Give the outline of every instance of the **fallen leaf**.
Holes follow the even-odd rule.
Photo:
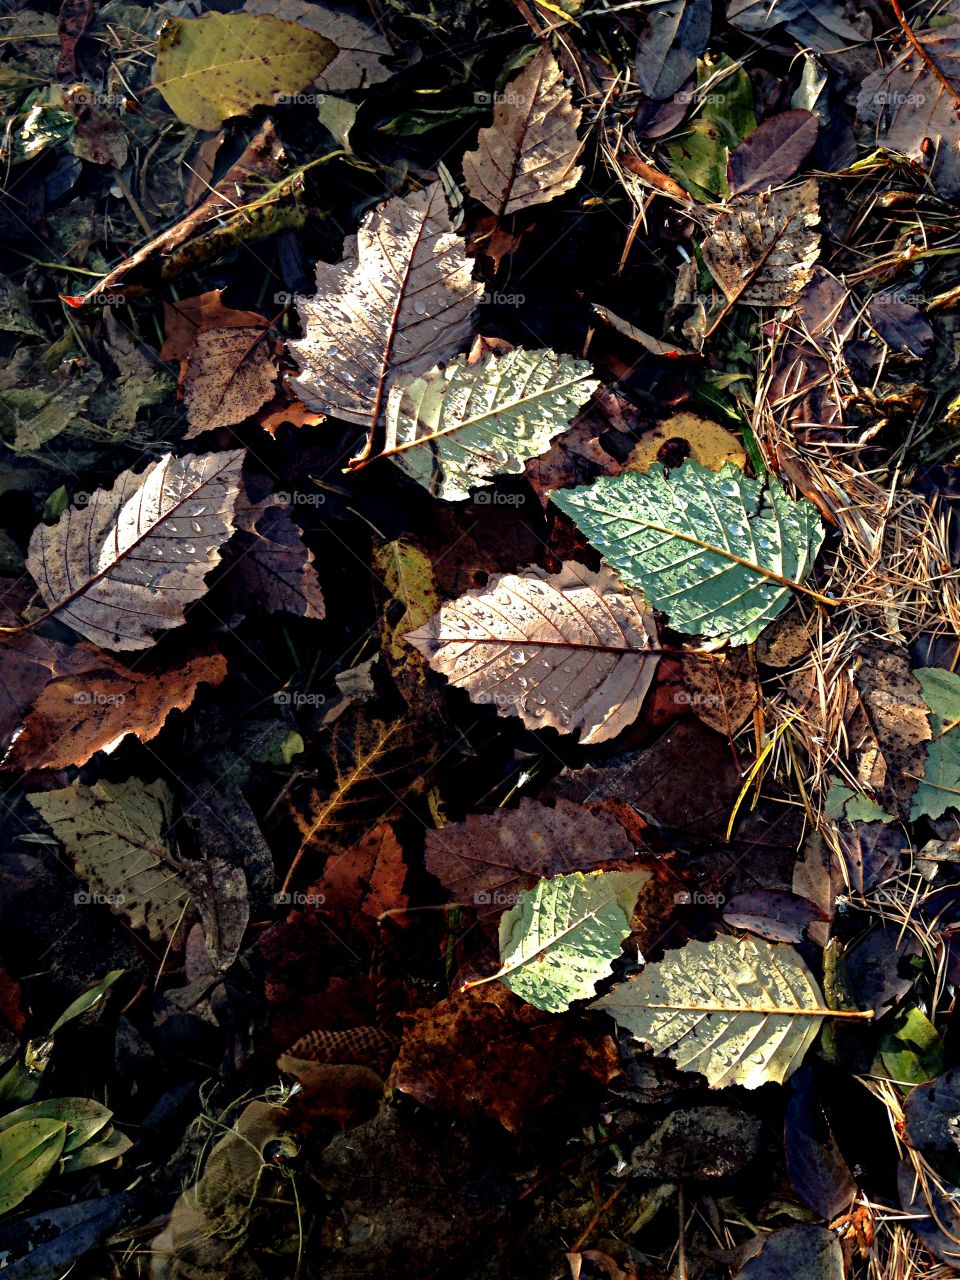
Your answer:
[[[477,150],[463,155],[463,170],[468,192],[501,219],[533,205],[548,202],[578,184],[583,168],[574,164],[581,148],[576,134],[582,113],[572,105],[571,91],[564,87],[562,73],[550,49],[543,47],[522,72],[508,81],[503,93],[495,99],[493,125],[480,131]]]
[[[301,91],[332,62],[338,51],[333,42],[295,22],[286,22],[271,15],[208,12],[198,19],[176,17],[165,22],[158,37],[153,87],[159,91],[178,119],[199,129],[213,130],[230,117],[249,113],[255,106],[274,104],[278,94]]]
[[[432,665],[458,688],[465,688],[474,703],[494,705],[499,715],[518,715],[529,728],[554,728],[566,734],[581,730],[581,743],[597,743],[614,737],[635,719],[654,675],[658,655],[646,653],[657,643],[655,626],[641,596],[623,589],[609,569],[596,574],[573,562],[566,562],[559,574],[551,575],[533,565],[520,574],[497,575],[485,586],[443,606],[429,623],[406,637]]]
[[[699,57],[707,46],[712,24],[712,7],[708,0],[669,0],[664,4],[654,6],[646,15],[647,23],[638,43],[636,66],[638,87],[648,98],[659,101],[672,97],[692,75]]]
[[[761,1251],[738,1272],[734,1280],[844,1280],[846,1273],[840,1242],[835,1233],[823,1226],[807,1223],[799,1223],[774,1230],[765,1240]]]
[[[731,195],[738,196],[757,193],[781,185],[794,176],[816,143],[820,123],[818,117],[811,112],[801,109],[782,112],[763,121],[731,154],[728,167]]]
[[[243,10],[251,14],[267,14],[300,24],[319,33],[334,43],[338,51],[332,60],[314,80],[315,87],[329,93],[342,93],[371,86],[389,79],[392,73],[382,62],[393,54],[390,44],[381,33],[374,19],[366,14],[361,17],[346,11],[310,0],[246,0]]]
[[[184,437],[190,440],[205,431],[242,422],[274,397],[279,370],[274,343],[262,329],[231,328],[206,330],[198,335],[194,349],[188,359],[182,387],[190,426]]]
[[[730,462],[742,469],[746,466],[746,455],[738,439],[729,431],[708,419],[684,410],[671,416],[644,433],[632,450],[624,466],[625,470],[646,472],[657,464],[664,465],[664,457],[672,457],[678,444],[683,455],[714,471],[719,471],[725,462]]]
[[[220,546],[230,537],[244,449],[215,454],[162,457],[139,475],[129,470],[118,476],[111,490],[97,490],[86,505],[68,508],[55,526],[38,525],[31,538],[26,565],[52,615],[93,642],[117,650],[147,648],[155,642],[152,633],[182,624],[185,606],[205,593],[204,577],[220,558]]]
[[[317,263],[317,294],[312,298],[299,297],[296,302],[305,337],[287,345],[301,372],[291,383],[294,392],[311,408],[372,429],[379,418],[389,384],[400,374],[420,374],[456,353],[470,335],[474,308],[483,285],[470,279],[471,264],[450,222],[442,185],[438,182],[403,199],[395,196],[367,214],[355,236],[346,239],[340,264]]]
[[[302,532],[290,514],[289,495],[269,492],[261,496],[263,485],[246,476],[235,506],[236,533],[232,544],[235,557],[233,571],[246,603],[254,602],[271,613],[284,612],[308,618],[321,619],[325,617],[325,606],[312,551],[304,544]]]

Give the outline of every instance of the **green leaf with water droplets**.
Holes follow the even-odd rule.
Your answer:
[[[658,1053],[669,1055],[682,1070],[701,1072],[715,1089],[737,1083],[751,1089],[769,1082],[782,1083],[797,1069],[826,1016],[839,1016],[826,1008],[818,985],[798,953],[788,946],[756,939],[721,936],[710,942],[693,941],[615,987],[590,1007],[605,1010],[623,1027]]]
[[[783,610],[812,567],[823,540],[823,528],[815,507],[804,499],[795,502],[777,481],[754,481],[729,462],[717,473],[689,460],[666,477],[658,467],[647,473],[626,472],[616,477],[603,477],[589,485],[553,493],[550,498],[566,513],[627,584],[643,591],[650,603],[667,614],[672,628],[684,633],[727,638],[733,644],[749,644]]]
[[[575,873],[542,880],[531,890],[521,892],[515,905],[502,916],[500,927],[501,969],[496,975],[509,989],[536,1008],[562,1013],[574,1001],[593,997],[597,980],[609,975],[612,962],[621,954],[621,943],[629,935],[631,916],[641,888],[651,875],[646,870],[635,871]]]

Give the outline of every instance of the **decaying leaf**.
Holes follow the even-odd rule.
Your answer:
[[[657,464],[669,468],[675,465],[675,458],[689,458],[712,470],[719,471],[725,462],[730,462],[743,469],[747,460],[741,444],[732,433],[714,422],[693,413],[684,411],[672,415],[644,433],[631,452],[624,470],[648,471]]]
[[[549,48],[543,48],[520,74],[511,79],[495,102],[493,126],[480,130],[477,150],[463,155],[463,168],[468,192],[500,218],[553,199],[576,185],[583,171],[575,162],[581,148],[576,134],[582,112],[572,105],[571,91],[564,87],[562,72]]]
[[[273,341],[261,329],[237,328],[207,330],[199,334],[187,364],[183,385],[189,428],[184,438],[191,439],[205,431],[242,422],[274,397],[279,370]]]
[[[533,565],[521,574],[503,574],[492,578],[486,587],[470,592],[445,606],[424,626],[406,637],[456,687],[466,689],[474,703],[493,705],[500,715],[518,715],[529,728],[554,728],[563,733],[581,732],[581,743],[597,743],[614,737],[635,719],[654,674],[658,655],[648,653],[656,643],[656,629],[641,595],[625,590],[610,570],[594,573],[574,562],[566,562],[559,574],[551,575]]]
[[[704,260],[729,301],[758,306],[787,306],[795,303],[811,277],[819,253],[820,237],[816,229],[820,221],[817,180],[808,179],[793,187],[734,199],[716,216],[702,247]]]
[[[793,177],[815,144],[819,128],[818,116],[801,108],[780,113],[765,120],[730,155],[729,172],[731,193],[736,196],[756,193],[781,184]]]
[[[392,55],[391,46],[381,33],[372,15],[357,16],[345,10],[307,0],[245,0],[243,11],[252,14],[268,14],[298,23],[321,34],[334,44],[338,51],[333,59],[313,81],[317,89],[330,93],[342,93],[380,83],[390,78],[391,73],[381,60]]]
[[[908,653],[902,646],[877,641],[862,645],[853,676],[859,702],[849,719],[846,732],[851,748],[858,784],[885,810],[906,813],[924,770],[926,747],[932,736],[927,710],[918,680],[911,670]]]
[[[819,989],[803,960],[791,947],[751,938],[740,939],[722,935],[709,942],[691,941],[681,949],[668,952],[660,963],[648,964],[642,972],[595,1001],[591,1007],[604,1009],[640,1041],[650,1044],[657,1053],[669,1055],[681,1069],[702,1073],[714,1089],[738,1083],[750,1090],[770,1081],[781,1083],[797,1069],[828,1013]]]
[[[178,17],[165,22],[158,37],[154,85],[179,119],[198,128],[212,130],[232,116],[245,114],[257,105],[274,103],[278,94],[301,91],[330,64],[338,51],[334,42],[295,22],[287,22],[271,15],[208,12],[198,19]]]
[[[561,1095],[592,1081],[605,1084],[619,1072],[616,1049],[610,1037],[600,1037],[523,1002],[500,984],[490,984],[451,995],[430,1008],[419,1010],[405,1026],[402,1044],[387,1085],[430,1105],[469,1115],[477,1109],[495,1118],[510,1132],[519,1132],[529,1115]]]
[[[325,606],[312,551],[304,544],[301,530],[290,515],[289,495],[271,493],[261,496],[262,485],[247,476],[236,502],[235,517],[237,532],[233,541],[236,558],[233,571],[239,580],[248,603],[254,602],[271,613],[284,612],[308,618],[321,619],[325,616]]]
[[[110,655],[82,644],[57,656],[49,681],[34,699],[2,764],[5,769],[58,769],[86,763],[96,751],[112,752],[129,733],[146,742],[157,736],[173,709],[183,710],[193,702],[200,682],[218,686],[226,676],[227,666],[223,656],[214,652],[189,658],[175,667],[126,667]],[[0,663],[6,677],[6,645],[0,651]]]
[[[549,349],[530,351],[518,347],[501,356],[488,354],[474,364],[461,357],[423,376],[398,378],[389,393],[385,417],[385,443],[382,453],[435,496],[447,500],[467,500],[471,489],[490,484],[497,475],[522,473],[527,460],[547,451],[553,438],[564,430],[598,385],[588,362],[558,355]]]
[[[291,386],[308,407],[371,428],[379,418],[388,385],[398,374],[420,374],[456,353],[470,335],[474,308],[483,285],[470,279],[472,260],[466,257],[461,239],[452,230],[441,182],[403,198],[393,197],[366,215],[356,235],[345,240],[342,260],[337,264],[317,263],[317,295],[296,300],[305,337],[288,345],[301,373]]]
[[[68,508],[55,526],[39,525],[32,535],[26,565],[52,615],[95,643],[116,650],[147,648],[154,643],[154,633],[182,624],[185,606],[206,592],[205,576],[220,560],[220,547],[230,537],[244,449],[205,455],[188,455],[178,459],[168,453],[139,475],[129,470],[118,476],[111,490],[97,490],[86,505]]]
[[[522,888],[530,888],[537,879],[565,872],[595,870],[605,862],[633,859],[635,846],[621,826],[609,816],[593,812],[561,799],[552,807],[531,799],[523,799],[516,810],[499,809],[490,814],[472,814],[461,823],[446,824],[443,828],[426,832],[426,869],[437,876],[457,901],[481,906],[508,904]]]
[[[686,633],[728,637],[733,644],[750,643],[791,601],[791,584],[800,585],[812,567],[823,538],[823,529],[815,507],[805,500],[793,501],[777,481],[771,480],[766,489],[729,462],[717,473],[689,460],[667,478],[656,468],[645,474],[631,473],[597,479],[592,485],[553,493],[550,498],[567,514],[628,584],[644,591],[652,604],[666,612],[673,628]]]
[[[573,1002],[593,996],[597,981],[609,975],[612,962],[620,955],[620,945],[630,933],[632,913],[641,887],[650,877],[649,871],[600,871],[588,873],[575,872],[540,881],[532,890],[521,890],[517,901],[501,918],[499,940],[502,967],[494,976],[525,1001],[541,1009],[560,1013]]]
[[[99,782],[92,786],[80,785],[28,795],[28,800],[73,858],[78,875],[90,885],[90,891],[135,928],[145,928],[152,941],[169,940],[181,919],[188,901],[188,891],[174,858],[165,832],[172,819],[173,795],[162,781],[146,783],[133,779],[125,783]]]

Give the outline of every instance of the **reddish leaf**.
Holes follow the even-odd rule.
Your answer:
[[[786,111],[765,120],[736,149],[729,158],[728,173],[732,196],[759,192],[783,183],[796,173],[816,142],[819,126],[819,118],[808,110],[797,109]]]

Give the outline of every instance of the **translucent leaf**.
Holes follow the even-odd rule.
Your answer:
[[[655,624],[641,596],[625,589],[609,569],[596,573],[569,561],[553,576],[534,566],[519,574],[496,575],[485,587],[466,594],[444,607],[424,626],[406,636],[434,667],[478,703],[493,705],[500,715],[518,715],[529,728],[554,728],[566,734],[581,730],[581,743],[597,743],[616,736],[635,719],[653,678],[658,656],[647,652],[656,641]]]
[[[533,890],[521,892],[515,905],[501,919],[499,940],[502,968],[495,976],[519,997],[540,1009],[562,1013],[573,1001],[592,997],[597,980],[609,974],[611,964],[620,954],[621,942],[630,934],[632,913],[642,886],[650,877],[649,871],[574,873],[540,881]]]
[[[147,784],[135,778],[125,783],[100,782],[91,787],[80,785],[29,795],[28,799],[73,858],[77,872],[89,884],[91,892],[79,896],[80,903],[102,900],[111,910],[127,919],[134,928],[145,928],[154,942],[169,938],[181,917],[188,898],[187,886],[178,873],[165,833],[171,819],[172,795],[161,780]]]
[[[793,501],[779,484],[771,480],[766,488],[729,463],[716,473],[689,459],[667,479],[658,468],[646,474],[626,473],[616,477],[602,477],[591,485],[553,493],[550,498],[566,513],[627,584],[643,590],[649,602],[666,613],[673,628],[684,633],[727,637],[734,644],[750,643],[789,604],[792,586],[799,585],[809,572],[823,539],[823,529],[814,505],[805,500]],[[761,509],[763,496],[770,504]]]
[[[386,413],[386,437],[383,453],[438,498],[465,501],[471,489],[487,484],[498,474],[522,474],[526,461],[547,451],[553,438],[564,430],[598,385],[589,363],[545,349],[532,352],[517,348],[502,356],[488,354],[474,365],[461,356],[424,376],[399,379],[390,390]]]
[[[581,148],[576,134],[582,113],[572,105],[571,91],[564,87],[562,73],[551,51],[544,47],[520,73],[508,82],[504,91],[495,98],[493,126],[480,130],[477,150],[463,155],[463,169],[468,191],[499,218],[553,199],[577,184],[583,169],[574,163]]]
[[[67,1133],[67,1125],[54,1119],[38,1118],[20,1122],[0,1134],[0,1214],[6,1213],[20,1203],[40,1185],[55,1167],[62,1151]]]
[[[465,256],[463,241],[453,231],[440,182],[403,198],[391,198],[366,215],[356,236],[346,239],[340,264],[317,263],[317,295],[296,300],[305,337],[288,345],[301,373],[292,383],[293,390],[310,408],[371,428],[379,418],[387,386],[397,375],[422,373],[455,354],[471,335],[473,311],[483,286],[471,279],[472,260]]]
[[[52,615],[98,645],[117,650],[144,649],[156,642],[153,633],[183,624],[185,606],[206,593],[205,575],[220,561],[220,547],[232,535],[232,519],[245,450],[175,458],[169,453],[138,474],[123,471],[110,490],[98,490],[87,498],[85,505],[68,508],[54,526],[38,525],[31,538],[26,565]]]
[[[719,937],[710,942],[692,941],[599,998],[591,1007],[604,1009],[640,1041],[671,1057],[682,1070],[701,1072],[715,1089],[737,1083],[752,1089],[768,1082],[783,1083],[799,1065],[817,1034],[824,1016],[830,1016],[817,984],[800,956],[791,947],[751,938]]]

